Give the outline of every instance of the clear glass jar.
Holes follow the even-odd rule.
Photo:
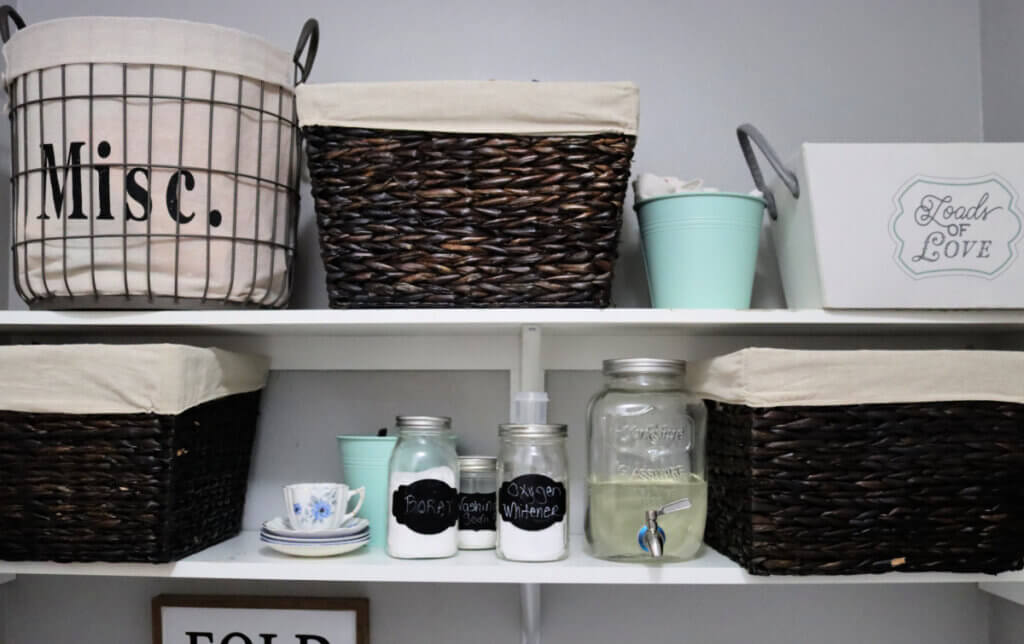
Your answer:
[[[553,561],[565,558],[568,553],[568,458],[566,446],[567,429],[566,425],[509,424],[500,426],[499,432],[497,550],[498,556],[504,559],[518,561]]]
[[[398,416],[396,420],[399,436],[391,456],[389,468],[388,554],[397,558],[441,558],[457,554],[458,480],[458,462],[450,418],[426,416]]]
[[[464,550],[477,550],[494,549],[496,542],[497,461],[496,457],[480,456],[461,456],[459,460],[460,477],[459,494],[458,547]]]
[[[706,519],[707,489],[705,474],[706,409],[702,400],[684,389],[685,361],[650,359],[617,359],[603,361],[604,389],[591,400],[588,411],[587,433],[588,455],[586,538],[593,555],[606,559],[651,562],[656,555],[667,561],[691,559],[701,547]],[[647,513],[667,507],[666,514],[655,513],[654,530],[648,529]],[[645,536],[661,535],[662,543],[652,549]]]

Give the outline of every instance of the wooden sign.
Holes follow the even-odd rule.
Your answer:
[[[182,595],[161,595],[154,598],[152,606],[153,644],[369,644],[368,599],[249,597]]]

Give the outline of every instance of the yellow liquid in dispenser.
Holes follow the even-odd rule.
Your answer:
[[[605,559],[646,563],[679,561],[694,558],[702,544],[707,512],[707,482],[691,473],[689,479],[651,480],[628,479],[604,481],[589,480],[587,486],[588,503],[587,532],[593,555]],[[658,560],[640,548],[637,536],[644,523],[645,510],[657,509],[666,504],[683,498],[690,498],[691,508],[663,515],[657,521],[665,533],[664,556]]]

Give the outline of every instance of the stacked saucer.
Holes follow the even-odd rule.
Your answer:
[[[294,530],[286,519],[279,516],[264,523],[260,531],[260,540],[276,551],[293,556],[312,557],[324,557],[344,554],[355,550],[369,543],[369,522],[363,518],[352,518],[337,528],[312,531]]]

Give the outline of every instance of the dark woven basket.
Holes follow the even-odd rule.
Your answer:
[[[709,512],[705,541],[755,574],[816,575],[935,571],[995,573],[1023,568],[1024,552],[1024,405],[990,402],[961,402],[758,408],[710,402],[709,407]]]
[[[259,403],[259,391],[231,396],[197,406],[178,415],[133,414],[79,415],[0,412],[0,560],[27,560],[137,562],[172,562],[239,533]]]
[[[311,126],[303,128],[331,307],[339,308],[475,307],[608,307],[635,136],[615,134],[572,136],[474,135]]]

